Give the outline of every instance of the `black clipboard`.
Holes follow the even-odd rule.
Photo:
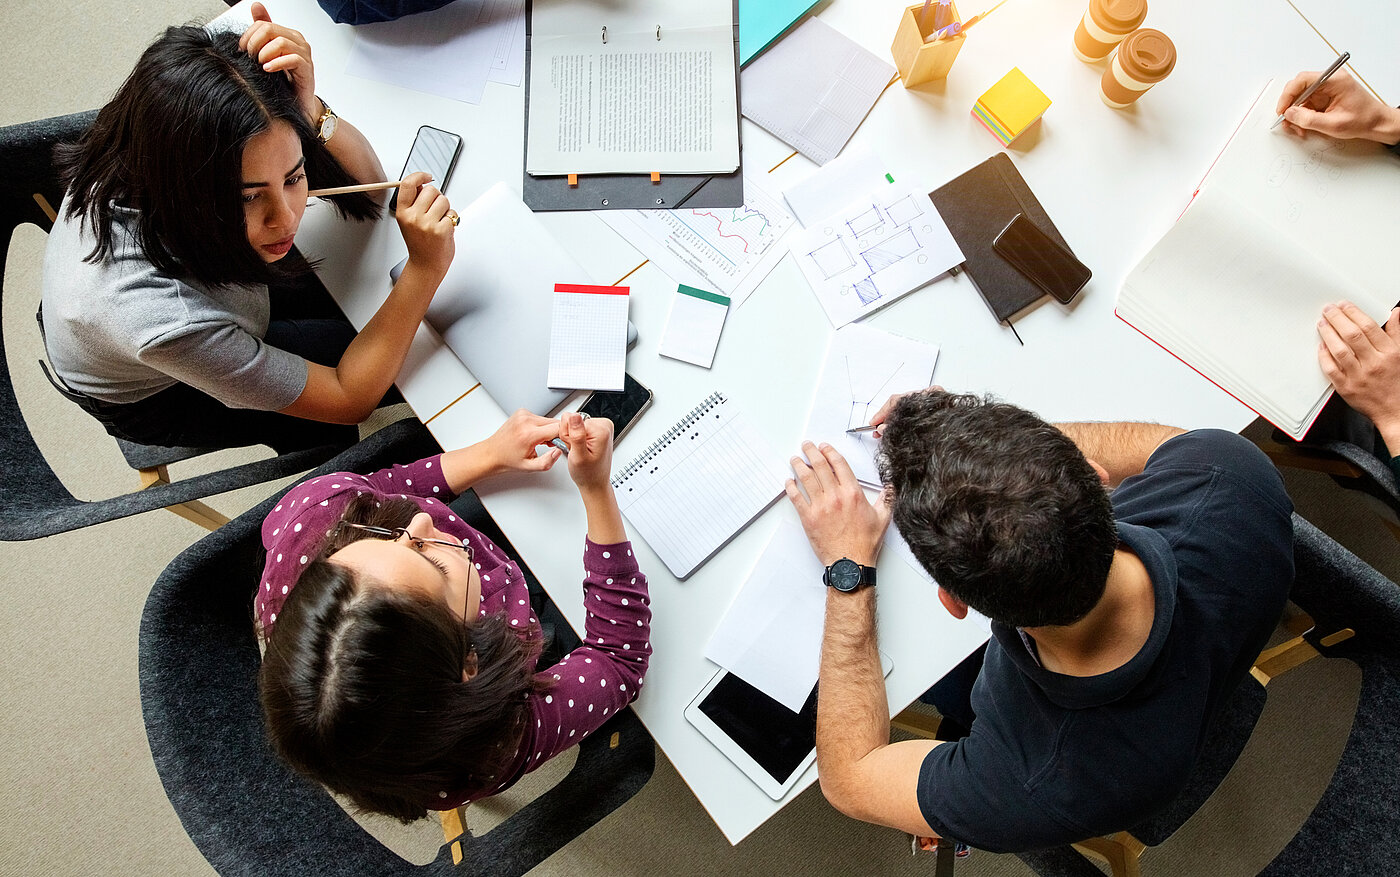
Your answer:
[[[723,174],[661,174],[659,182],[653,184],[650,173],[624,174],[579,174],[577,186],[570,186],[566,176],[533,176],[524,170],[529,138],[530,82],[533,1],[527,0],[526,15],[524,146],[522,151],[523,201],[534,211],[598,210],[603,209],[659,209],[737,207],[743,205],[742,139],[740,145],[740,165],[735,171]],[[736,98],[735,107],[736,119],[740,117],[738,62],[739,55],[738,0],[733,0],[732,8]]]

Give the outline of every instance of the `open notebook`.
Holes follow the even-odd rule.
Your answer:
[[[1375,143],[1336,140],[1313,134],[1301,138],[1270,128],[1282,82],[1266,87],[1201,184],[1187,210],[1124,280],[1115,311],[1119,317],[1295,439],[1302,439],[1332,392],[1317,363],[1317,322],[1326,303],[1348,298],[1380,322],[1399,298],[1390,251],[1396,244],[1395,208],[1400,202],[1400,164]]]
[[[791,470],[758,431],[743,417],[734,401],[715,391],[611,478],[621,512],[677,578],[684,579],[772,503],[782,492]]]

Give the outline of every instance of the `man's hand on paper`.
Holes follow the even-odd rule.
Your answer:
[[[1367,90],[1365,86],[1345,72],[1340,71],[1325,82],[1299,107],[1291,107],[1292,102],[1315,82],[1321,74],[1315,70],[1299,74],[1284,87],[1275,110],[1284,116],[1284,128],[1291,134],[1302,135],[1307,129],[1341,139],[1366,139],[1390,145],[1400,142],[1400,109],[1386,105]]]
[[[1321,339],[1318,350],[1319,365],[1335,389],[1351,407],[1371,420],[1381,434],[1392,454],[1400,453],[1400,308],[1393,309],[1385,326],[1380,326],[1351,302],[1326,305],[1317,328]]]
[[[867,500],[863,489],[846,460],[829,444],[816,445],[807,440],[801,447],[808,460],[794,456],[790,461],[797,478],[786,481],[785,489],[798,514],[813,550],[822,565],[827,567],[844,556],[864,566],[874,566],[892,512],[884,495],[874,505]]]

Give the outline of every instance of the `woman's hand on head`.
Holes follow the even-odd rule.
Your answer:
[[[396,212],[395,216],[408,249],[410,262],[445,275],[455,253],[453,213],[449,213],[451,205],[445,195],[429,184],[433,178],[422,171],[407,175],[399,186]]]
[[[575,412],[569,412],[560,419],[560,437],[569,447],[568,462],[571,477],[582,492],[601,489],[609,487],[613,441],[613,422],[606,418],[587,418]]]
[[[550,469],[563,453],[557,448],[552,447],[545,453],[537,456],[536,448],[560,437],[561,427],[560,421],[536,415],[523,408],[516,411],[486,442],[492,459],[493,469],[498,472],[511,471],[544,471]]]
[[[251,8],[253,22],[241,36],[239,46],[262,65],[265,72],[285,72],[295,87],[297,98],[313,128],[321,116],[322,106],[315,93],[315,79],[311,51],[308,41],[300,32],[274,23],[263,4],[254,2]]]

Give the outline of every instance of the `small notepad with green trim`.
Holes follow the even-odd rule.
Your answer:
[[[707,368],[711,366],[731,301],[729,297],[681,284],[674,297],[659,351],[661,355]]]

